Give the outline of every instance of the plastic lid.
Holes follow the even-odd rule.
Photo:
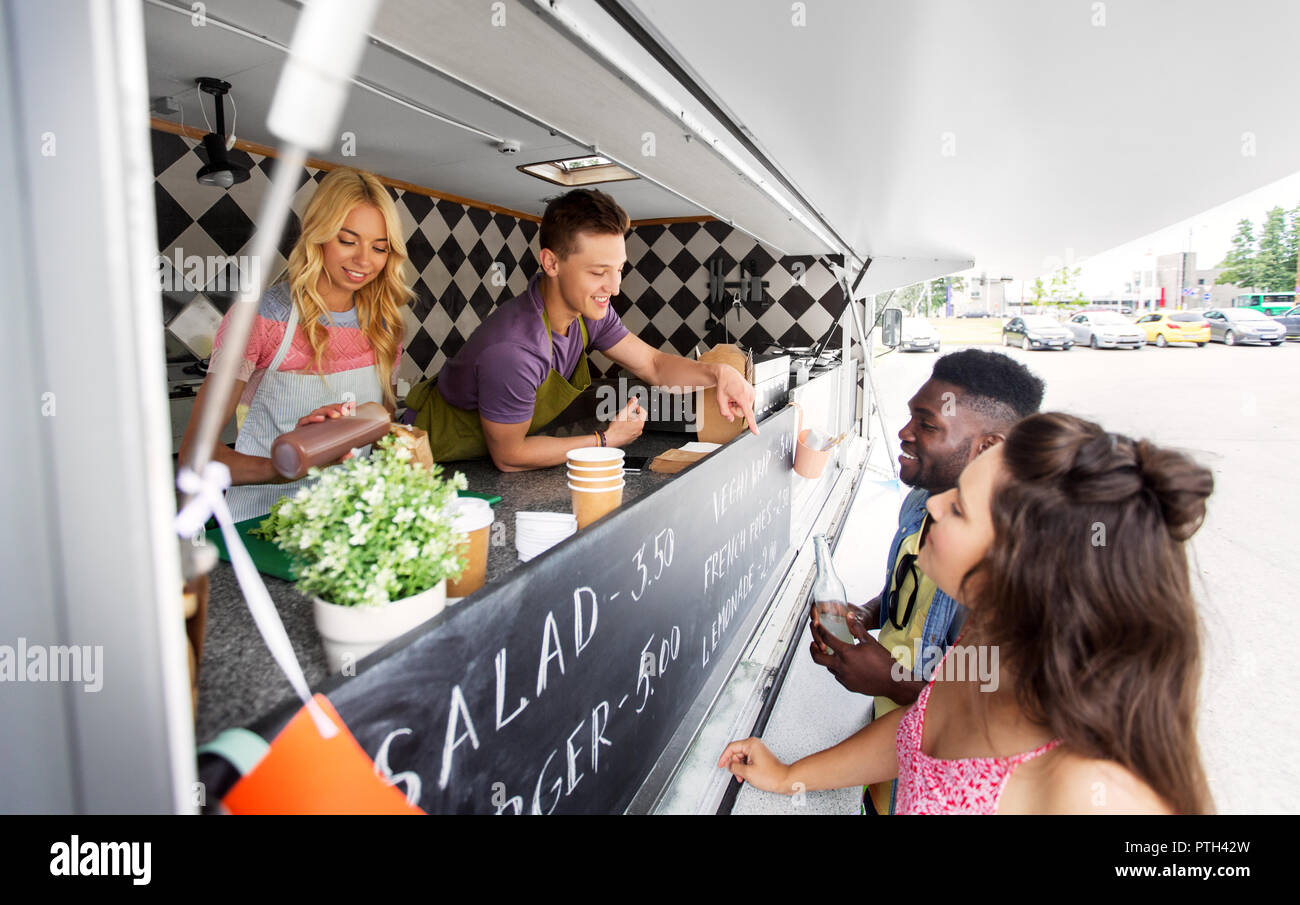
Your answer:
[[[453,524],[453,530],[459,533],[469,533],[491,525],[495,519],[491,506],[486,500],[469,497],[461,497],[456,500],[457,509]]]

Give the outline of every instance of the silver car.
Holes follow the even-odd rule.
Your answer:
[[[1286,330],[1284,326],[1261,312],[1250,308],[1220,308],[1207,311],[1204,316],[1211,326],[1211,340],[1233,345],[1243,342],[1266,342],[1279,347],[1285,340]]]
[[[1071,331],[1077,344],[1088,344],[1092,349],[1107,348],[1122,348],[1141,349],[1146,341],[1145,332],[1126,317],[1114,311],[1085,311],[1074,315],[1065,325]]]
[[[904,317],[902,323],[902,342],[899,348],[903,350],[914,351],[929,351],[938,352],[940,348],[940,339],[936,331],[925,318]]]

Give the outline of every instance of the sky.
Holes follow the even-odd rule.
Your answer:
[[[1190,250],[1197,252],[1197,269],[1208,269],[1218,265],[1231,247],[1231,241],[1241,218],[1249,218],[1254,225],[1256,239],[1267,210],[1278,205],[1288,212],[1300,204],[1300,171],[1289,176],[1189,218],[1096,255],[1080,257],[1066,263],[1081,266],[1079,285],[1085,295],[1095,298],[1120,294],[1135,270],[1152,269],[1156,256]],[[1006,299],[1018,299],[1021,285],[1016,280],[1007,287]]]

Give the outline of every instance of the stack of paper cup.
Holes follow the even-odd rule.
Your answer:
[[[517,511],[516,516],[516,547],[519,559],[526,562],[575,533],[577,528],[574,516],[567,513]]]
[[[567,478],[579,531],[621,505],[624,483],[623,473],[624,455],[621,449],[602,447],[586,447],[570,451],[567,456]]]

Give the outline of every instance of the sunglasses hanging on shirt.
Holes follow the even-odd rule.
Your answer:
[[[910,623],[919,589],[921,574],[916,566],[917,554],[906,553],[899,558],[891,580],[890,590],[886,600],[886,616],[895,629],[902,631]],[[912,578],[912,587],[906,608],[900,621],[897,617],[899,598],[903,586],[909,574]],[[923,519],[919,532],[918,551],[924,543],[931,522],[928,513]]]
[[[915,565],[917,554],[906,553],[901,556],[895,570],[886,604],[886,615],[890,623],[898,630],[904,630],[912,616],[919,588],[920,574]],[[912,577],[913,584],[901,622],[896,617],[901,589],[909,573]]]

